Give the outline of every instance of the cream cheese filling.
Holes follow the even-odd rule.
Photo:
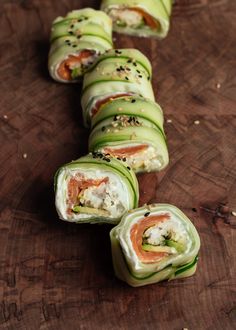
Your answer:
[[[92,180],[108,178],[107,183],[101,183],[98,187],[92,186],[84,190],[80,197],[80,201],[84,207],[87,207],[104,210],[109,213],[108,218],[120,218],[126,210],[130,209],[131,205],[129,197],[129,192],[126,185],[116,175],[109,171],[94,170],[74,170],[66,168],[59,174],[55,200],[56,207],[60,217],[63,220],[72,221],[94,218],[94,214],[77,213],[71,212],[68,215],[68,183],[71,178],[75,178],[78,174],[83,176],[84,179],[92,179]]]

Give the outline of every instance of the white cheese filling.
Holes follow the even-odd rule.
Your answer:
[[[118,25],[118,26],[122,26],[122,24],[123,24],[128,27],[131,27],[135,28],[140,26],[143,22],[143,18],[141,13],[128,9],[123,9],[115,8],[110,10],[109,15],[112,19],[112,21]]]
[[[149,172],[157,170],[161,168],[162,168],[164,162],[163,161],[162,156],[158,153],[157,149],[152,146],[153,145],[148,145],[146,149],[142,150],[139,151],[131,155],[123,155],[126,159],[127,164],[135,171],[144,171]],[[123,148],[123,147],[128,149],[130,147],[140,146],[140,143],[136,143],[127,145],[120,146],[115,146],[109,147],[113,150],[117,150],[117,154],[119,153],[119,149]],[[105,147],[99,151],[104,152],[106,147]]]
[[[116,175],[109,171],[94,170],[74,170],[66,168],[59,174],[57,184],[56,197],[55,201],[57,210],[59,215],[62,220],[73,221],[71,222],[85,219],[94,218],[96,214],[92,214],[68,212],[68,184],[71,178],[76,178],[77,175],[82,176],[84,180],[95,180],[107,178],[109,179],[107,181],[102,183],[98,186],[91,186],[84,190],[80,194],[77,206],[81,202],[83,207],[88,207],[98,211],[98,218],[99,216],[99,210],[104,210],[108,212],[108,218],[114,219],[119,218],[132,206],[129,197],[129,192],[126,185]]]

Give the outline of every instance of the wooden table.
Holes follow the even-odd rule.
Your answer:
[[[72,225],[59,221],[54,208],[53,175],[59,166],[86,153],[88,132],[82,125],[80,103],[81,86],[55,83],[50,79],[47,70],[48,41],[51,21],[56,17],[76,8],[88,6],[98,7],[98,1],[46,0],[18,1],[2,0],[0,4],[0,22],[1,122],[0,137],[1,141],[0,242],[0,329],[16,330],[55,329],[157,329],[164,330],[235,329],[236,324],[235,287],[236,218],[232,213],[236,208],[236,166],[235,55],[236,0],[178,0],[174,8],[170,35],[164,40],[142,39],[116,35],[115,43],[117,47],[136,47],[148,55],[152,62],[154,72],[153,85],[157,99],[164,108],[170,156],[170,164],[166,170],[158,174],[154,173],[139,176],[141,197],[140,204],[152,202],[166,202],[174,204],[183,210],[192,220],[200,233],[202,243],[197,274],[191,278],[137,288],[131,288],[114,277],[111,261],[109,234],[110,226]]]

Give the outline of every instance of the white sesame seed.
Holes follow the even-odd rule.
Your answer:
[[[195,125],[199,125],[200,123],[200,121],[199,120],[195,120],[194,123]]]
[[[172,119],[167,119],[167,123],[172,123]]]
[[[26,159],[28,155],[26,154],[28,153],[25,153],[22,155],[23,159]]]
[[[231,214],[236,217],[236,211],[232,211]]]

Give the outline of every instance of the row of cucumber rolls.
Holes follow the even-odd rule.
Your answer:
[[[103,0],[101,6],[101,11],[88,8],[70,11],[65,17],[58,17],[53,21],[51,31],[51,45],[49,54],[48,67],[51,77],[55,80],[61,82],[77,82],[91,66],[96,58],[107,50],[113,48],[112,33],[112,24],[114,31],[141,36],[151,36],[163,38],[167,35],[169,28],[169,24],[172,5],[172,0],[149,0],[131,1],[127,4],[127,0]]]
[[[96,152],[108,153],[115,157],[121,158],[125,158],[128,164],[136,173],[143,172],[158,171],[166,167],[169,161],[165,134],[163,128],[163,113],[161,108],[155,101],[154,95],[151,83],[152,71],[151,65],[146,56],[136,49],[117,49],[108,51],[96,60],[91,69],[85,74],[81,101],[83,110],[84,123],[92,128],[89,140],[89,151]]]
[[[105,32],[108,20],[101,23],[101,15],[98,11],[94,21],[94,10],[85,9],[71,12],[64,18],[59,18],[54,21],[52,35],[53,42],[50,54],[52,76],[59,81],[76,81],[84,73],[81,101],[85,126],[91,128],[89,140],[89,154],[59,168],[55,176],[55,204],[60,219],[77,223],[103,223],[118,224],[110,233],[114,269],[117,277],[134,287],[193,275],[196,270],[200,240],[194,225],[178,208],[168,204],[158,204],[148,205],[138,208],[139,196],[138,182],[135,173],[142,172],[159,171],[166,167],[169,161],[165,134],[163,128],[163,113],[161,107],[156,103],[151,83],[152,67],[146,56],[136,49],[96,49],[95,53],[92,45],[88,62],[81,60],[89,49],[85,43],[78,43],[75,54],[66,51],[65,44],[69,44],[66,33],[72,29],[74,34],[79,26],[84,29],[84,38],[89,37],[95,24],[101,24]],[[78,60],[75,65],[71,57],[76,54]],[[62,47],[57,54],[55,41]],[[112,3],[112,1],[103,1],[103,5]],[[59,74],[65,69],[64,76]],[[56,52],[52,58],[53,48]],[[143,27],[146,33],[149,29]]]

